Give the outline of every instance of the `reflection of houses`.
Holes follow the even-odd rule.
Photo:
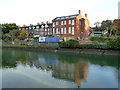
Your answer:
[[[74,82],[76,82],[79,89],[82,82],[87,80],[88,73],[89,71],[88,72],[89,65],[88,67],[88,62],[84,61],[81,60],[75,63],[71,63],[71,64],[65,61],[65,62],[60,61],[59,62],[58,57],[55,56],[54,58],[54,56],[52,57],[48,55],[47,57],[47,54],[44,58],[42,55],[38,57],[38,60],[35,60],[31,63],[38,69],[40,69],[44,71],[45,69],[45,71],[49,71],[52,70],[52,76],[55,78],[62,79]],[[30,64],[29,64],[30,66],[32,65]]]
[[[77,83],[78,84],[78,88],[80,88],[81,83],[84,81],[86,81],[88,74],[88,63],[83,61],[79,61],[79,62],[75,64],[71,64],[59,62],[58,64],[54,66],[53,77],[61,79],[69,80]]]

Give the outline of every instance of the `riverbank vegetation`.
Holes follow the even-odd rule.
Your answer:
[[[59,47],[64,48],[76,48],[91,49],[120,49],[120,37],[92,37],[89,39],[93,42],[90,44],[80,44],[79,41],[75,40],[70,40],[66,42],[61,42],[59,43]]]

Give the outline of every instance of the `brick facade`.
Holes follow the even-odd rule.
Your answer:
[[[19,30],[26,29],[28,31],[29,35],[38,35],[42,37],[43,36],[50,36],[59,37],[62,41],[62,39],[66,40],[73,39],[85,39],[89,34],[90,29],[90,25],[89,21],[87,17],[87,14],[84,15],[86,16],[82,16],[81,14],[81,10],[79,10],[79,14],[71,15],[67,16],[57,17],[51,21],[53,22],[51,23],[50,23],[47,21],[46,25],[43,21],[40,25],[40,23],[37,23],[37,25],[34,25],[30,24],[30,26],[27,26],[25,25],[22,27],[19,26],[18,28]]]

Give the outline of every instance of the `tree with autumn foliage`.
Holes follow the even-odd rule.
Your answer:
[[[120,19],[116,19],[113,21],[112,30],[114,34],[119,34],[120,36]]]
[[[19,37],[20,40],[23,40],[28,37],[29,34],[28,33],[26,30],[21,30]]]

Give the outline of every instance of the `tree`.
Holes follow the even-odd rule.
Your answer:
[[[28,37],[29,34],[28,33],[26,30],[21,30],[19,37],[19,39],[23,40]]]
[[[20,33],[20,31],[18,30],[11,30],[10,29],[9,34],[11,37],[11,41],[13,41],[18,38],[18,37]]]
[[[111,27],[113,23],[111,20],[105,20],[107,21],[102,21],[101,25],[101,29],[102,31],[107,30],[108,30],[109,34],[111,30]]]
[[[17,25],[14,23],[9,23],[11,24],[5,23],[7,24],[2,24],[2,31],[5,35],[5,33],[9,33],[10,30],[17,29]]]
[[[97,27],[92,28],[96,31],[101,31],[100,23],[101,24],[100,22],[96,22],[93,24]]]
[[[100,22],[96,22],[93,24],[97,26],[95,27],[99,27],[101,23]]]
[[[114,34],[120,34],[120,19],[115,19],[113,22],[112,29]]]
[[[6,42],[11,41],[11,36],[7,33],[5,34],[3,34],[2,39]]]

